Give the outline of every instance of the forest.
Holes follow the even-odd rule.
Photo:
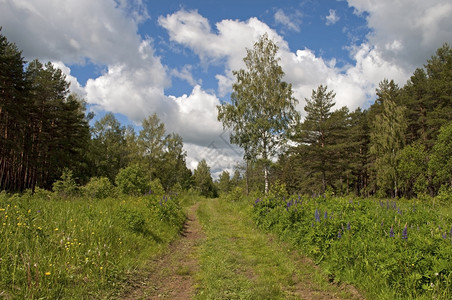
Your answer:
[[[107,178],[114,186],[121,170],[128,168],[152,180],[157,178],[167,192],[176,186],[183,189],[196,188],[204,195],[215,196],[220,192],[227,192],[234,186],[240,186],[247,192],[268,190],[266,182],[283,182],[291,193],[318,195],[328,192],[340,195],[352,194],[363,196],[418,197],[424,195],[434,196],[451,188],[452,178],[452,145],[452,48],[446,43],[422,67],[418,68],[404,86],[400,87],[389,79],[382,79],[376,92],[376,101],[368,108],[351,111],[346,107],[333,110],[335,93],[322,84],[306,100],[304,120],[300,120],[300,114],[291,107],[291,114],[274,118],[280,126],[290,115],[293,120],[289,130],[285,130],[285,142],[277,144],[282,131],[269,134],[264,142],[266,151],[245,151],[244,163],[238,164],[234,176],[225,170],[217,181],[213,183],[207,164],[204,160],[193,174],[187,167],[182,137],[176,133],[168,133],[156,113],[143,120],[141,129],[137,134],[132,126],[122,126],[113,114],[109,113],[89,127],[94,113],[87,112],[85,100],[75,94],[69,94],[69,86],[63,73],[49,62],[45,64],[37,60],[26,63],[19,49],[1,34],[0,179],[0,189],[10,192],[20,192],[37,187],[50,190],[65,172],[69,172],[79,186],[85,185],[92,179]],[[281,82],[284,86],[280,93],[291,93],[291,85]],[[230,141],[243,146],[234,134]],[[277,78],[280,82],[284,73],[280,70]],[[239,82],[233,88],[239,92]],[[240,82],[241,74],[235,73]],[[231,98],[238,96],[234,91]]]

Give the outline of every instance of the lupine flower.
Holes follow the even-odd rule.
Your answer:
[[[342,236],[340,229],[338,232],[338,238],[339,240]]]
[[[347,230],[350,230],[351,229],[350,222],[348,222],[347,226]]]
[[[408,237],[407,230],[407,226],[406,223],[403,231],[402,234],[402,239],[405,239],[405,241]]]
[[[389,236],[392,237],[394,237],[394,233],[393,226],[391,226],[390,232]]]
[[[320,222],[320,215],[318,209],[316,209],[315,212],[315,218],[316,222]]]
[[[328,215],[326,210],[324,214],[324,219],[328,219]]]
[[[443,239],[447,239],[447,232],[444,232],[446,233],[442,234]]]

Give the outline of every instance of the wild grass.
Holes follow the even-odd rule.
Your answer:
[[[177,199],[163,199],[151,196],[136,197],[122,196],[118,198],[94,199],[83,198],[59,199],[48,193],[16,195],[11,196],[0,193],[0,296],[6,299],[35,299],[44,298],[48,299],[85,298],[108,298],[119,292],[129,276],[151,257],[164,249],[179,233],[185,220],[185,216]],[[183,198],[182,202],[188,202],[188,198]]]
[[[233,203],[224,199],[209,199],[202,202],[198,211],[198,215],[207,237],[201,247],[200,260],[200,271],[198,275],[198,284],[197,299],[298,299],[302,296],[297,291],[303,283],[310,286],[304,288],[309,291],[327,291],[337,296],[342,296],[349,299],[349,295],[344,295],[334,286],[329,285],[325,278],[311,265],[294,261],[289,247],[280,243],[275,239],[271,241],[269,235],[262,233],[253,223],[251,217],[251,208],[247,203],[242,201]]]
[[[315,260],[332,280],[351,283],[366,293],[366,297],[378,299],[449,299],[452,295],[452,206],[450,201],[438,201],[438,199],[415,200],[393,199],[356,199],[348,197],[322,197],[314,198],[293,196],[289,198],[269,197],[255,201],[253,208],[254,220],[259,227],[274,232]]]

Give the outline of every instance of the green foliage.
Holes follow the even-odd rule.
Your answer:
[[[398,153],[404,147],[405,139],[406,123],[404,117],[404,107],[398,106],[394,101],[398,94],[399,90],[392,80],[390,83],[386,80],[381,82],[378,90],[379,100],[383,105],[383,109],[381,113],[376,115],[371,127],[371,140],[370,153],[375,156],[374,169],[376,170],[377,186],[382,192],[391,191],[393,196],[398,196],[399,180],[399,175],[397,171],[398,159]]]
[[[199,163],[194,173],[193,177],[195,185],[199,191],[202,196],[213,198],[218,196],[218,193],[211,177],[210,168],[207,164],[206,160],[204,159],[199,162]]]
[[[239,202],[243,200],[244,198],[244,192],[242,188],[240,187],[234,187],[227,195],[226,199],[229,201],[234,202]]]
[[[76,196],[79,192],[79,188],[75,181],[73,177],[73,173],[70,169],[65,169],[61,175],[61,179],[54,182],[53,186],[53,190],[59,197],[63,197],[64,198]]]
[[[245,160],[251,160],[263,159],[264,164],[265,192],[268,192],[268,171],[269,159],[277,153],[288,137],[291,125],[298,119],[299,115],[295,108],[297,101],[293,96],[292,86],[282,80],[284,73],[278,63],[277,52],[279,47],[264,34],[255,44],[253,49],[247,49],[247,55],[244,59],[246,70],[232,71],[237,80],[233,85],[233,92],[231,96],[231,104],[225,104],[218,106],[218,120],[223,122],[224,127],[232,129],[231,142],[240,146],[245,150]]]
[[[79,198],[75,201],[65,201],[38,196],[43,191],[39,190],[33,195],[27,193],[22,196],[16,195],[10,197],[4,193],[0,193],[0,289],[2,296],[8,299],[110,299],[118,296],[121,286],[127,284],[136,271],[144,266],[149,259],[156,255],[178,235],[185,220],[182,209],[174,198],[168,199],[164,206],[172,208],[165,210],[166,218],[162,221],[159,201],[151,196],[137,197],[106,198],[95,201],[85,198]]]
[[[452,294],[452,246],[452,210],[449,202],[443,206],[439,206],[433,202],[422,203],[418,202],[322,197],[312,198],[298,196],[287,199],[267,198],[256,200],[253,209],[254,220],[259,227],[276,233],[316,260],[333,280],[349,282],[364,290],[370,298],[433,298],[448,299]]]
[[[269,191],[268,196],[270,198],[278,198],[276,199],[282,198],[286,198],[288,197],[288,193],[286,187],[286,185],[278,180],[272,184]]]
[[[228,171],[224,170],[220,175],[219,177],[218,186],[219,192],[223,194],[228,194],[231,189],[231,182],[230,175]]]
[[[400,187],[406,196],[419,195],[426,192],[428,184],[427,175],[428,167],[427,154],[424,149],[424,146],[417,144],[413,144],[405,147],[399,153],[397,170],[400,180]]]
[[[116,188],[110,181],[107,177],[92,177],[88,183],[84,186],[81,188],[85,196],[90,198],[103,199],[108,197],[112,197],[116,195]]]
[[[157,197],[163,197],[163,196],[165,193],[164,189],[158,178],[156,178],[150,182],[149,191],[149,193],[156,196]]]
[[[137,164],[133,164],[123,169],[121,169],[116,177],[116,183],[121,193],[129,195],[142,195],[148,192],[150,187],[149,175],[145,171],[142,167]]]
[[[440,130],[437,140],[432,150],[432,154],[429,163],[429,168],[430,172],[434,175],[434,180],[437,185],[443,185],[451,187],[452,185],[452,122],[447,123]]]

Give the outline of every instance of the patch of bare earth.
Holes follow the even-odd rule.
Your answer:
[[[186,223],[181,237],[172,243],[164,254],[149,263],[145,271],[130,283],[129,292],[122,299],[189,299],[193,297],[195,293],[194,282],[194,275],[199,269],[197,258],[198,245],[204,237],[201,226],[197,218],[196,213],[199,203],[197,203],[189,209]]]

